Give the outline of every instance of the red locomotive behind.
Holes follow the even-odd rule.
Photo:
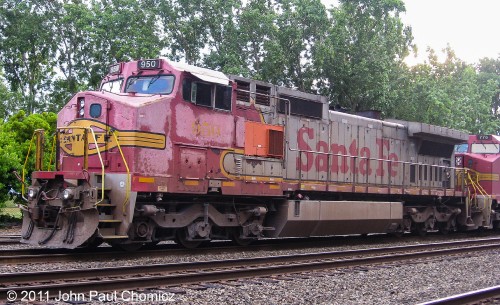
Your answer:
[[[492,135],[470,135],[467,143],[457,146],[455,157],[456,167],[467,169],[462,171],[464,174],[463,181],[468,184],[468,192],[471,197],[482,196],[488,195],[492,199],[491,207],[493,211],[491,222],[494,228],[500,228],[500,213],[497,213],[500,209],[498,202],[500,198],[500,136]],[[488,209],[488,207],[483,206],[480,201],[475,203],[477,204],[470,207],[477,210]]]
[[[134,249],[164,240],[174,240],[187,247],[197,247],[200,243],[218,239],[232,239],[243,245],[262,237],[286,237],[414,231],[424,235],[427,230],[438,229],[442,231],[498,227],[498,210],[493,210],[489,195],[469,196],[469,184],[463,169],[455,169],[454,145],[465,141],[468,135],[452,129],[405,121],[385,121],[329,110],[327,98],[274,85],[162,59],[151,59],[112,65],[99,90],[78,93],[59,111],[56,150],[56,170],[44,172],[41,167],[42,133],[37,131],[37,170],[32,175],[32,183],[27,192],[27,204],[23,209],[22,242],[52,247],[71,248],[95,245],[104,241],[126,249]],[[478,204],[485,206],[481,211],[471,208]]]

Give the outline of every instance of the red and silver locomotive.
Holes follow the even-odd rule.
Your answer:
[[[455,168],[454,145],[466,141],[467,135],[458,131],[426,124],[402,121],[385,121],[330,110],[326,97],[300,92],[266,83],[162,59],[120,63],[111,67],[99,90],[77,93],[59,112],[58,121],[55,171],[33,171],[22,228],[23,243],[66,248],[97,244],[103,241],[129,250],[164,240],[174,240],[189,248],[214,239],[232,239],[242,245],[262,237],[286,237],[414,231],[422,234],[431,229],[448,230],[492,227],[491,198],[485,195],[472,198],[461,170]],[[480,211],[470,208],[479,201],[489,207]],[[42,148],[38,146],[37,160]]]

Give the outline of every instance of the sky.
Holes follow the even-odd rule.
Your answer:
[[[444,58],[441,51],[449,44],[454,51],[457,57],[469,63],[477,63],[480,58],[487,57],[498,59],[500,55],[500,0],[404,0],[407,13],[400,15],[403,23],[412,27],[414,39],[413,43],[418,46],[418,58],[411,56],[405,60],[408,64],[422,63],[427,57],[426,49],[431,46],[438,54],[440,59]],[[336,0],[322,0],[328,9]]]

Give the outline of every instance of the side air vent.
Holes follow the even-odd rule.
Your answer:
[[[256,104],[258,104],[268,106],[270,105],[270,98],[271,88],[269,87],[258,85],[256,85]]]
[[[279,157],[283,157],[284,144],[284,132],[280,130],[276,130],[270,129],[268,130],[269,134],[269,148],[268,155],[273,156]]]
[[[236,97],[238,101],[247,102],[247,103],[250,102],[250,83],[241,81],[236,81],[237,85]]]

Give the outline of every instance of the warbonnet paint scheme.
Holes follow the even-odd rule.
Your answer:
[[[56,152],[56,170],[50,171],[36,170],[32,175],[32,184],[28,189],[22,231],[24,243],[65,248],[96,245],[104,241],[126,249],[135,249],[164,240],[173,240],[187,247],[195,247],[204,242],[217,239],[232,239],[242,245],[262,237],[311,236],[384,232],[399,234],[409,230],[423,235],[428,230],[466,230],[498,226],[498,215],[488,194],[471,194],[471,181],[464,166],[455,167],[454,145],[467,140],[467,135],[456,130],[420,123],[393,120],[387,121],[329,110],[327,98],[266,83],[161,59],[150,59],[116,64],[111,67],[99,90],[79,92],[59,111]],[[41,144],[36,157],[40,159]]]

